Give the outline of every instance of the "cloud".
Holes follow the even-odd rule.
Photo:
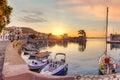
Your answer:
[[[75,13],[77,13],[75,16],[75,18],[87,20],[101,20],[105,19],[106,12],[106,8],[103,6],[89,7],[91,6],[75,6],[77,7],[73,7],[69,10],[72,11]]]
[[[83,4],[86,5],[91,5],[92,6],[102,4],[102,5],[106,4],[107,0],[59,0],[57,3],[61,5],[74,5],[72,4],[76,5],[74,4],[79,5],[77,4],[81,5]]]
[[[25,10],[21,10],[22,13],[26,13],[34,15],[43,15],[43,13],[38,11],[31,11]]]
[[[74,13],[74,18],[88,20],[105,20],[106,14],[106,5],[110,6],[109,7],[109,19],[112,21],[119,21],[120,19],[120,1],[118,0],[60,0],[56,3],[63,6],[65,6],[67,7],[63,9],[62,12],[66,12],[67,10],[67,14],[72,13]],[[60,11],[62,10],[57,10]],[[70,6],[71,5],[73,6]]]
[[[25,16],[21,18],[20,17],[20,21],[32,23],[45,22],[46,22],[48,21],[40,17],[36,18],[38,17]]]
[[[21,12],[25,15],[19,18],[19,20],[23,22],[25,22],[29,23],[27,22],[32,23],[45,22],[47,22],[47,20],[46,20],[40,16],[42,15],[43,17],[43,13],[42,12],[34,11],[22,10]],[[26,13],[27,13],[27,14],[26,15]]]

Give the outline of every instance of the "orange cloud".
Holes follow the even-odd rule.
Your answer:
[[[62,9],[63,12],[67,11],[69,13],[71,12],[75,14],[75,15],[74,17],[79,19],[92,20],[105,20],[106,14],[106,5],[110,6],[109,7],[109,18],[112,22],[114,20],[119,21],[120,19],[120,1],[118,0],[113,0],[115,1],[111,0],[112,1],[108,0],[60,0],[58,3],[58,4],[63,5],[73,5],[75,6],[71,6],[67,8],[66,7],[63,11]]]
[[[76,17],[75,18],[89,20],[101,20],[105,19],[105,14],[106,14],[105,10],[106,12],[106,7],[102,6],[98,5],[100,6],[93,7],[89,6],[76,6],[71,8],[70,11],[74,11],[73,12],[78,14],[74,16]]]
[[[109,9],[109,19],[113,21],[119,21],[120,19],[120,6],[116,7],[115,6],[111,6]]]
[[[102,4],[102,5],[106,4],[107,0],[59,0],[58,3],[59,4],[67,5],[72,4],[78,4],[91,5],[92,6]]]

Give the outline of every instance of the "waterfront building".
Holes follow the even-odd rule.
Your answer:
[[[10,37],[9,33],[10,32],[5,29],[4,28],[0,34],[0,41],[8,41]]]
[[[20,27],[16,27],[14,26],[12,27],[8,27],[7,29],[9,32],[10,36],[10,40],[18,40],[22,38],[23,32],[22,34],[22,29]]]
[[[120,34],[110,34],[110,41],[120,41]]]

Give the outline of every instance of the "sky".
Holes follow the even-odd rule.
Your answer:
[[[105,35],[105,29],[106,11],[106,5],[110,6],[109,7],[109,27],[108,31],[109,31],[108,35],[111,33],[119,33],[120,27],[120,1],[118,0],[78,0],[8,0],[8,4],[13,7],[13,12],[11,16],[11,22],[7,27],[13,26],[24,27],[29,27],[37,31],[45,33],[51,33],[57,35],[63,34],[66,33],[70,36],[78,36],[78,31],[81,30],[85,30],[85,33],[86,31],[88,37],[104,37]]]

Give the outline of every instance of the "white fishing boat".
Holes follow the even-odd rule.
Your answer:
[[[34,54],[39,53],[39,49],[34,48],[29,45],[30,46],[24,47],[23,46],[23,51],[25,55],[30,54]]]
[[[68,67],[68,65],[65,60],[66,59],[66,55],[63,53],[57,53],[54,60],[56,61],[50,61],[50,63],[42,69],[40,73],[42,74],[55,75],[59,75],[64,72],[67,71]],[[62,59],[58,60],[55,58],[59,55],[63,55],[65,57]]]
[[[117,66],[115,60],[106,54],[105,54],[101,56],[99,60],[99,72],[101,75],[105,75],[112,74],[116,72]]]
[[[42,53],[36,54],[33,56],[37,57],[28,64],[30,70],[31,69],[39,69],[44,67],[49,63],[48,59],[50,52],[47,51]]]

